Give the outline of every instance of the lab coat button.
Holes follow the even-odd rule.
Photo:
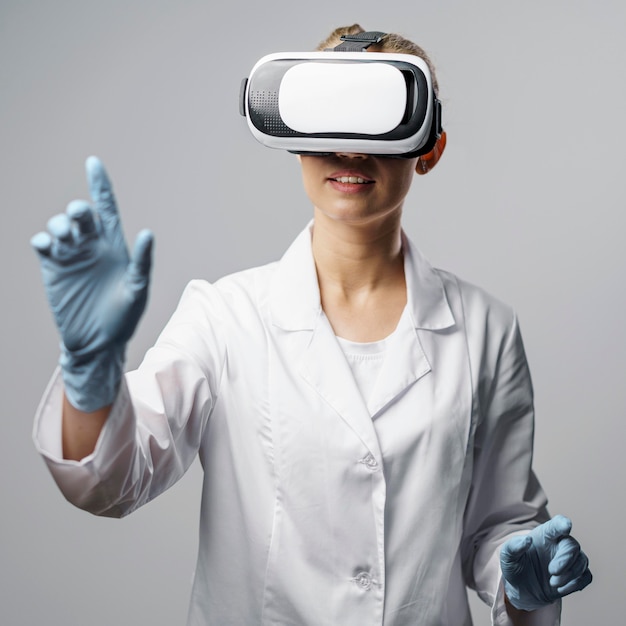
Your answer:
[[[361,589],[366,590],[370,590],[372,583],[372,576],[367,572],[363,571],[358,573],[356,577],[352,579]]]
[[[378,463],[374,456],[369,452],[365,457],[360,460],[360,463],[362,463],[371,471],[376,471],[378,468]]]

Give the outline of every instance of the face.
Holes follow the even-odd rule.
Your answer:
[[[337,153],[327,156],[314,156],[300,155],[300,160],[305,191],[317,210],[329,218],[351,224],[367,224],[377,221],[400,217],[404,200],[408,192],[415,173],[417,159],[386,158],[363,154],[347,153]]]

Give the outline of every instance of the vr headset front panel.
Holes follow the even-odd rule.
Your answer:
[[[418,150],[429,141],[433,119],[434,97],[428,68],[422,60],[415,56],[381,53],[291,53],[268,55],[256,64],[242,92],[242,112],[247,115],[249,127],[255,137],[266,146],[298,152],[330,152],[348,150],[374,154],[400,155]]]

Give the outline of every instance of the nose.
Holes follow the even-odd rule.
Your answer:
[[[369,155],[364,153],[342,152],[336,152],[335,155],[340,158],[361,159],[365,159],[369,158]]]

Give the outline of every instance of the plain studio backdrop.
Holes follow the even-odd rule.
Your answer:
[[[537,408],[535,468],[549,496],[551,513],[566,513],[590,558],[595,581],[588,590],[564,600],[564,625],[622,624],[623,605],[625,437],[624,230],[626,4],[621,0],[441,1],[217,2],[213,0],[55,0],[2,0],[0,7],[0,157],[3,413],[0,423],[1,483],[0,623],[10,626],[184,624],[196,553],[201,473],[198,464],[170,491],[123,521],[96,518],[69,505],[57,490],[31,442],[32,416],[58,358],[58,339],[44,296],[30,237],[73,198],[86,197],[83,160],[92,153],[102,158],[114,182],[128,240],[146,225],[157,235],[150,306],[129,349],[129,367],[137,364],[171,314],[186,282],[195,277],[214,280],[227,273],[277,259],[312,215],[294,156],[256,144],[238,112],[239,83],[260,56],[275,51],[311,49],[336,26],[359,22],[367,29],[400,32],[429,51],[438,69],[449,147],[433,173],[416,179],[405,207],[405,229],[433,263],[478,284],[514,306],[519,315],[535,387]],[[488,610],[473,601],[476,625],[488,624]]]

